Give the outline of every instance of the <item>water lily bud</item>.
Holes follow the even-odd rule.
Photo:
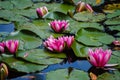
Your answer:
[[[0,80],[5,80],[7,78],[8,74],[8,70],[7,66],[3,63],[1,63],[0,66]]]
[[[96,48],[95,50],[89,49],[88,53],[89,59],[88,59],[91,64],[96,67],[102,68],[106,65],[109,60],[112,53],[112,51],[107,49],[108,50],[104,50],[101,48]]]
[[[91,13],[93,13],[94,12],[92,8],[89,4],[86,4],[85,6],[87,10]]]
[[[0,42],[0,53],[4,53],[5,49],[4,51],[5,46],[4,42]]]
[[[61,20],[53,20],[55,21],[50,21],[52,22],[48,23],[50,27],[55,31],[53,32],[57,32],[58,33],[63,31],[67,29],[69,25],[68,21],[64,20],[60,21]]]
[[[82,1],[78,2],[76,8],[76,12],[81,12],[85,10],[85,2],[80,2]]]
[[[48,10],[46,6],[41,7],[36,9],[37,15],[41,18],[48,13]]]
[[[17,40],[9,40],[5,42],[5,46],[6,46],[10,53],[15,54],[17,52],[19,44],[19,41]]]
[[[116,40],[112,42],[115,46],[120,46],[120,41],[118,40]]]

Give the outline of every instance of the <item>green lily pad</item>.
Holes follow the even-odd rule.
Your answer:
[[[26,23],[21,25],[16,29],[21,30],[26,30],[34,33],[38,36],[43,39],[45,39],[49,37],[51,36],[49,35],[52,35],[56,37],[64,35],[62,34],[58,34],[53,31],[52,30],[49,26],[48,23],[48,21],[43,22],[45,21],[40,21],[39,23],[35,21],[32,23]]]
[[[0,1],[0,8],[5,9],[13,9],[13,4],[9,1]]]
[[[54,53],[46,51],[45,51],[42,49],[32,49],[34,50],[22,51],[17,53],[17,57],[19,57],[30,62],[40,64],[48,64],[46,65],[51,64],[59,63],[63,61],[63,59],[58,59],[61,58],[66,58],[66,55],[63,53]]]
[[[40,71],[47,67],[46,65],[39,65],[31,63],[17,59],[13,57],[4,57],[4,59],[2,59],[2,61],[8,64],[10,68],[18,71],[21,72],[29,73],[32,72]]]
[[[120,10],[117,10],[112,13],[107,14],[106,17],[109,19],[114,18],[120,16]]]
[[[0,10],[0,18],[4,19],[8,21],[12,21],[25,22],[30,20],[21,15],[16,14],[16,12],[11,10]]]
[[[70,74],[70,76],[68,70],[66,69],[62,69],[60,70],[52,71],[47,73],[47,76],[46,80],[59,80],[57,79],[66,80],[77,80],[81,79],[85,80],[89,80],[88,74],[83,71],[77,70],[73,70]],[[61,73],[62,73],[62,74],[61,75]]]
[[[54,12],[50,12],[45,16],[43,17],[45,18],[55,20],[55,19],[58,20],[69,20],[71,18],[69,16],[61,12],[55,11]]]
[[[80,29],[85,28],[92,28],[90,29],[94,28],[92,29],[102,30],[100,31],[104,30],[102,25],[101,25],[97,23],[83,22],[79,22],[71,20],[68,22],[70,23],[69,28],[70,26],[70,32],[73,33],[77,33]]]
[[[24,1],[18,0],[12,0],[11,3],[13,3],[14,7],[15,8],[19,9],[23,9],[31,7],[33,4],[31,0],[22,0]]]
[[[75,20],[76,19],[77,21],[81,21],[92,22],[99,22],[105,19],[105,14],[101,13],[93,14],[95,13],[90,13],[86,11],[81,12],[77,13],[73,16]]]
[[[85,46],[75,41],[74,42],[72,45],[72,48],[74,52],[77,57],[87,57],[88,55],[87,51],[88,53],[88,47]]]
[[[120,72],[116,71],[115,70],[113,74],[111,73],[107,73],[107,72],[99,76],[98,76],[97,80],[119,80]]]
[[[110,59],[108,63],[113,64],[118,64],[119,68],[120,66],[120,57],[119,59],[120,55],[120,53],[119,55],[120,51],[113,51],[113,53],[111,54],[113,54]]]
[[[120,25],[116,25],[118,26],[110,26],[108,27],[112,30],[120,31]]]
[[[107,19],[105,22],[106,25],[120,25],[120,17],[116,17],[118,18]]]
[[[88,31],[84,29],[82,29],[78,31],[76,35],[76,40],[79,42],[83,43],[84,45],[91,46],[102,46],[102,44],[109,44],[115,39],[113,37],[105,33],[96,31]]]
[[[19,32],[15,35],[11,35],[5,38],[7,39],[5,40],[14,39],[20,40],[20,46],[22,46],[21,50],[22,48],[25,49],[32,49],[37,47],[41,45],[42,44],[42,40],[40,38],[36,37],[34,37],[36,36],[31,34],[31,35],[26,34],[22,32]]]

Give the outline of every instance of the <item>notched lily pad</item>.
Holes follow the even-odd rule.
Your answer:
[[[109,19],[108,18],[105,22],[106,25],[120,25],[120,16],[117,16],[119,17]]]
[[[66,80],[77,80],[81,79],[85,80],[89,80],[88,74],[86,72],[74,69],[73,71],[72,69],[72,73],[71,71],[70,76],[68,70],[66,69],[59,69],[61,70],[52,71],[47,73],[47,77],[46,80],[59,80],[57,79]],[[62,74],[61,75],[61,73],[62,73]]]
[[[8,64],[11,69],[14,69],[20,72],[23,72],[28,73],[33,72],[40,71],[47,67],[46,65],[39,65],[31,63],[17,59],[13,57],[3,57],[5,58],[1,60],[4,60],[2,61]]]
[[[64,60],[59,58],[66,58],[65,54],[63,53],[51,53],[47,51],[45,51],[42,49],[34,49],[32,50],[18,52],[17,58],[18,57],[23,58],[23,59],[33,63],[42,64],[48,64],[46,65],[51,64],[59,63],[63,61]]]
[[[98,76],[97,80],[119,80],[120,72],[116,71],[112,72],[114,73],[107,73],[107,72],[103,74]]]
[[[84,45],[91,46],[102,46],[104,44],[109,44],[115,39],[113,37],[105,33],[97,31],[88,31],[84,29],[82,29],[78,31],[76,35],[76,40],[79,42],[83,43]]]
[[[92,22],[99,22],[105,19],[105,14],[101,13],[96,13],[98,14],[94,13],[90,13],[86,11],[81,12],[77,13],[73,16],[75,20],[76,19],[77,21],[81,21]]]
[[[72,48],[74,52],[77,57],[87,57],[88,55],[87,51],[88,53],[88,47],[85,46],[75,41],[74,42],[72,45]]]

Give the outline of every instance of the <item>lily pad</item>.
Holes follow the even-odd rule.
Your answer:
[[[61,12],[55,11],[53,12],[48,13],[45,17],[44,15],[44,18],[55,20],[55,19],[58,20],[64,20],[62,19],[67,20],[71,19],[70,18],[69,16]]]
[[[18,0],[12,0],[11,3],[13,3],[14,7],[15,8],[19,9],[23,9],[31,7],[33,4],[31,0],[22,0],[24,1]]]
[[[42,64],[48,64],[46,65],[51,64],[59,63],[63,61],[63,59],[58,59],[61,58],[66,58],[65,54],[63,53],[54,53],[46,51],[45,51],[42,49],[32,49],[34,50],[22,51],[17,53],[17,57],[23,58],[23,59],[33,63]]]
[[[120,17],[115,17],[117,18],[107,19],[105,22],[105,24],[108,25],[120,25]]]
[[[20,42],[20,46],[23,46],[24,49],[30,49],[38,47],[42,44],[42,40],[40,38],[36,37],[35,38],[35,34],[34,37],[31,33],[31,35],[26,34],[22,32],[18,32],[16,35],[12,35],[7,37],[6,40],[13,39],[15,39],[20,40],[21,44]]]
[[[116,71],[112,72],[114,73],[107,73],[107,72],[99,76],[98,76],[97,80],[119,80],[120,72]]]
[[[50,35],[56,36],[57,37],[57,36],[62,36],[63,34],[58,34],[52,31],[52,29],[49,27],[49,25],[48,25],[48,21],[45,21],[45,22],[44,21],[40,21],[39,23],[35,21],[33,23],[26,23],[21,25],[17,28],[18,30],[26,30],[34,33],[42,39],[45,39],[48,38]],[[44,23],[43,22],[44,22]]]
[[[113,37],[105,33],[96,31],[88,31],[84,29],[82,29],[78,31],[76,35],[76,40],[79,42],[83,43],[84,45],[91,46],[102,46],[102,44],[109,44],[115,39]]]
[[[0,1],[0,8],[5,9],[13,9],[13,4],[9,1]]]
[[[60,70],[52,71],[47,73],[47,77],[46,80],[59,80],[57,79],[66,80],[77,80],[81,79],[85,80],[89,80],[88,74],[83,71],[77,70],[76,69],[71,72],[69,76],[69,73],[67,69],[62,69]],[[61,75],[61,73],[62,73],[62,74]]]
[[[72,45],[72,48],[74,52],[77,57],[87,57],[88,55],[87,51],[88,53],[88,47],[85,46],[75,41],[74,42]]]
[[[73,33],[78,33],[76,32],[83,28],[89,28],[93,29],[102,30],[100,31],[104,30],[102,25],[101,25],[97,23],[83,22],[79,22],[71,20],[69,21],[70,25],[69,24],[70,28],[70,32]]]
[[[73,16],[75,20],[76,19],[77,21],[81,21],[92,22],[99,22],[104,20],[105,18],[105,14],[101,13],[93,14],[95,13],[90,13],[86,11],[81,12],[77,13]]]
[[[120,31],[120,25],[116,25],[118,26],[110,26],[108,27],[112,30]]]
[[[120,16],[120,10],[117,10],[112,13],[107,14],[106,17],[109,19],[114,18]]]
[[[0,18],[1,18],[8,21],[12,21],[25,22],[30,20],[26,18],[21,15],[16,14],[16,12],[11,10],[0,10]]]
[[[8,64],[10,68],[18,71],[21,72],[29,73],[32,72],[40,71],[47,67],[46,65],[39,65],[31,63],[17,59],[13,57],[4,57],[4,59],[2,59],[2,61]]]

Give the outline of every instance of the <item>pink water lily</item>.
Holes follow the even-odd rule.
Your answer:
[[[51,36],[43,43],[45,47],[51,51],[58,52],[62,52],[64,48],[64,41],[61,39],[56,39],[52,36]]]
[[[17,40],[9,40],[5,42],[5,46],[6,46],[10,53],[15,54],[17,50],[19,45],[19,41]]]
[[[120,46],[120,41],[118,40],[116,40],[112,42],[115,46]]]
[[[55,21],[50,21],[52,22],[48,23],[51,28],[56,32],[61,32],[67,29],[69,25],[68,21],[64,20],[60,21],[62,20],[53,20]]]
[[[5,46],[4,42],[0,42],[0,53],[4,53],[5,49],[4,50]]]
[[[103,48],[96,48],[95,50],[89,49],[88,53],[89,59],[89,61],[93,66],[102,68],[103,67],[106,65],[110,58],[112,51],[108,49],[106,50],[101,49]]]
[[[66,47],[69,48],[70,48],[72,44],[74,41],[74,36],[67,36],[63,37],[65,44],[66,42]]]
[[[39,17],[41,18],[48,13],[48,10],[46,6],[42,6],[44,7],[37,8],[36,11]]]
[[[76,6],[76,12],[81,12],[86,10],[90,12],[90,13],[94,12],[91,6],[88,4],[84,2],[79,1]]]

